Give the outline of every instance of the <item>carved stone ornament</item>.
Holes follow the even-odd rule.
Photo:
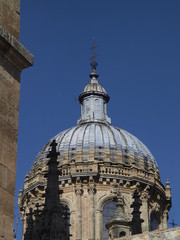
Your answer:
[[[77,187],[76,189],[75,187],[75,191],[76,195],[82,195],[83,193],[83,189],[81,187]]]
[[[153,212],[159,212],[160,210],[160,206],[157,202],[151,201],[150,204],[150,214]]]

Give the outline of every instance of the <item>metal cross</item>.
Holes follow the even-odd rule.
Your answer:
[[[173,222],[168,224],[172,225],[173,228],[178,225],[174,222],[174,218],[172,221]]]
[[[89,59],[93,62],[94,62],[97,55],[96,56],[96,52],[97,44],[96,46],[94,39],[92,45],[91,49],[93,53],[93,56]]]

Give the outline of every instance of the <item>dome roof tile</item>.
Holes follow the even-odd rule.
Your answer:
[[[129,153],[136,155],[137,157],[141,157],[153,164],[154,167],[157,167],[157,164],[153,156],[147,147],[137,138],[128,132],[122,129],[113,126],[109,124],[97,123],[91,122],[93,123],[88,123],[71,128],[60,133],[51,139],[43,148],[39,153],[35,160],[34,164],[40,164],[46,156],[50,148],[50,144],[53,139],[55,139],[57,143],[57,152],[58,150],[62,156],[65,152],[69,154],[72,150],[76,151],[78,150],[82,150],[83,154],[91,149],[95,150],[100,149],[111,151],[112,149],[122,153],[122,155]]]

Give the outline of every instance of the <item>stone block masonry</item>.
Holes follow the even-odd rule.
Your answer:
[[[20,27],[20,0],[0,0],[0,25],[3,26],[4,29],[17,39],[19,39]]]
[[[19,107],[20,81],[20,76],[22,69],[29,67],[33,64],[33,57],[18,40],[19,39],[20,13],[20,0],[0,0],[0,240],[13,240],[14,207],[15,184],[16,172],[17,146],[18,125]]]
[[[145,232],[145,233],[132,236],[129,239],[125,238],[116,238],[113,240],[180,240],[180,227],[175,227],[177,228],[172,228],[164,230],[159,231],[159,230],[154,231],[150,232]]]

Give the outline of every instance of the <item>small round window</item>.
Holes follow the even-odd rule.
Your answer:
[[[119,236],[120,238],[126,236],[126,232],[122,231],[123,232],[120,232]]]

